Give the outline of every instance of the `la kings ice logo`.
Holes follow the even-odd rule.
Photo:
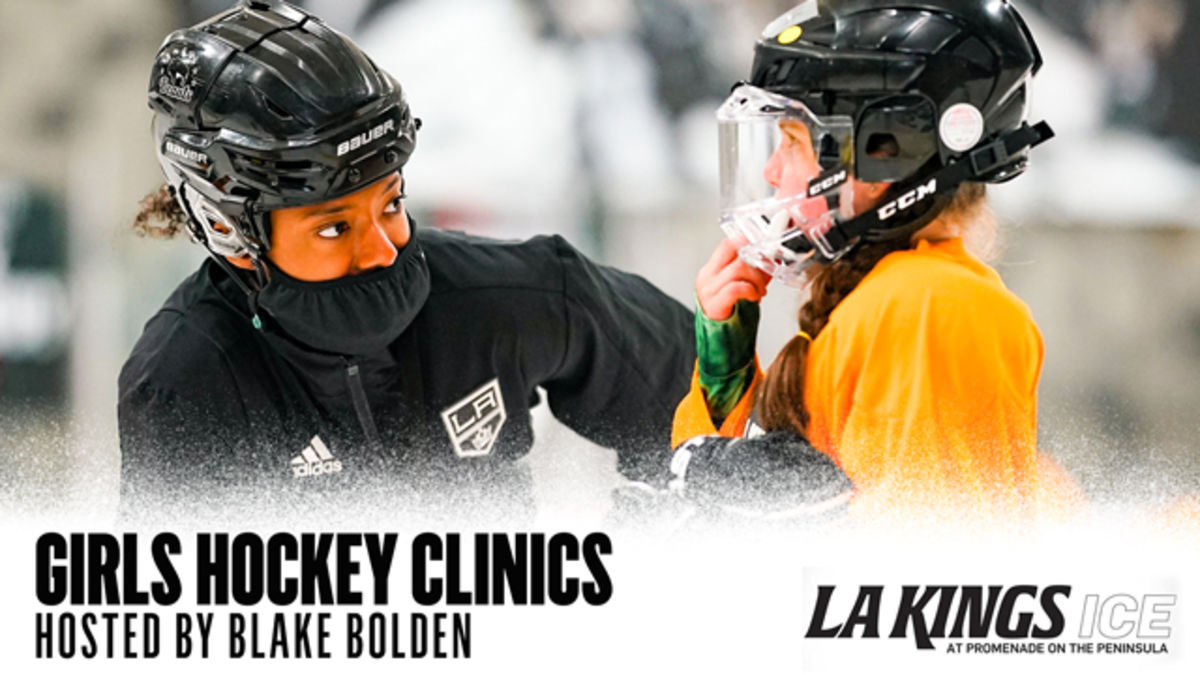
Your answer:
[[[493,379],[441,412],[441,416],[457,455],[461,457],[472,457],[485,456],[492,451],[495,441],[506,419],[506,412],[502,397],[498,379]]]
[[[1084,591],[1069,583],[1047,584],[858,584],[818,583],[815,587],[804,639],[810,643],[809,656],[821,649],[813,643],[853,645],[858,656],[866,656],[866,643],[910,644],[916,650],[968,655],[1061,654],[1091,655],[1102,654],[1168,655],[1172,651],[1173,623],[1177,596],[1166,588],[1143,587],[1140,593],[1125,587],[1117,593],[1087,584]],[[888,652],[884,652],[891,658],[902,657],[902,652]]]

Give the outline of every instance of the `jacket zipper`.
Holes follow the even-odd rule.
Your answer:
[[[358,421],[369,445],[374,450],[382,450],[382,445],[375,422],[368,403],[362,381],[358,364],[347,359],[346,377]]]

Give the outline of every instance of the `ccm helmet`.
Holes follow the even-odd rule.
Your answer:
[[[223,264],[222,256],[250,256],[262,274],[261,260],[270,246],[270,210],[312,204],[344,196],[402,168],[413,151],[419,122],[413,119],[399,84],[346,37],[312,16],[286,2],[242,0],[237,6],[195,26],[171,33],[160,48],[152,71],[149,94],[158,159],[173,194],[188,215],[190,235]]]
[[[1043,63],[1024,20],[1007,0],[807,0],[769,24],[757,42],[751,80],[737,85],[719,111],[723,229],[749,239],[741,257],[787,282],[800,283],[808,263],[835,261],[860,241],[907,237],[934,219],[965,181],[1000,183],[1025,171],[1029,149],[1054,136],[1047,124],[1026,124],[1030,80]],[[866,207],[854,200],[853,180],[890,184],[880,199]]]

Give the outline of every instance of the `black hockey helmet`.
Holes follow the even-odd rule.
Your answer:
[[[419,121],[414,120],[398,83],[373,63],[354,43],[313,16],[283,1],[243,0],[235,7],[197,25],[168,35],[158,53],[150,80],[149,105],[156,112],[153,125],[158,158],[171,190],[189,217],[190,234],[216,257],[250,255],[257,263],[270,247],[270,210],[318,203],[349,194],[403,167],[413,150]]]
[[[811,129],[815,172],[804,197],[819,198],[828,218],[821,224],[810,222],[792,237],[781,237],[784,218],[777,218],[767,237],[793,268],[798,259],[826,261],[838,258],[861,239],[879,240],[908,236],[937,217],[962,182],[1004,182],[1024,172],[1029,149],[1054,135],[1045,122],[1031,127],[1026,122],[1030,78],[1041,68],[1042,58],[1026,24],[1008,0],[806,0],[768,25],[757,43],[751,79],[736,88],[723,110],[722,123],[730,127],[751,117],[784,111]],[[893,184],[875,206],[861,213],[852,211],[842,190],[849,178]],[[732,176],[738,170],[734,137],[728,132],[722,139],[723,173]],[[723,175],[726,213],[748,198]],[[791,204],[792,220],[811,220],[818,209],[809,204],[803,210]],[[748,219],[727,229],[746,234]],[[762,246],[758,256],[773,256]]]

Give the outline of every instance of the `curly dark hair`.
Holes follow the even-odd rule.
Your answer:
[[[132,223],[134,232],[140,236],[148,236],[153,238],[168,239],[187,229],[188,217],[165,183],[155,191],[146,195],[139,203],[139,210]]]

